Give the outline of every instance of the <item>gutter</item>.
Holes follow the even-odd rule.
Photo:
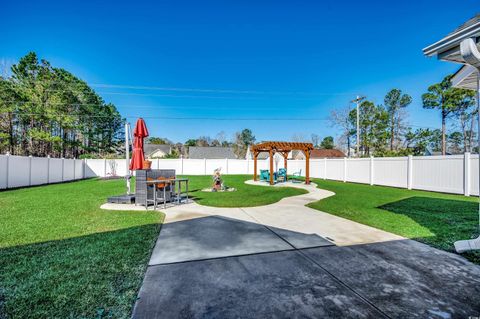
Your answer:
[[[422,50],[424,54],[428,56],[432,56],[436,55],[440,51],[445,51],[450,49],[456,46],[459,40],[464,40],[464,39],[476,37],[480,36],[480,20],[474,24],[464,29],[458,31],[425,48]]]

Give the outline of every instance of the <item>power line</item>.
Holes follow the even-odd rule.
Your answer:
[[[149,119],[172,120],[204,120],[227,121],[329,121],[329,119],[321,118],[239,118],[241,117],[235,118],[209,117],[183,117],[161,116],[147,116],[131,115],[121,116],[124,118],[140,118]],[[20,113],[20,115],[25,116],[47,115],[66,116],[78,116],[84,118],[110,118],[110,115],[96,115],[74,114],[38,113],[33,113]]]
[[[142,93],[122,92],[102,92],[95,92],[96,94],[101,95],[112,95],[135,96],[162,97],[175,98],[185,98],[208,99],[220,99],[243,100],[262,100],[267,99],[282,98],[279,96],[225,96],[199,95],[190,95],[168,94]],[[298,100],[314,100],[319,98],[319,96],[310,96],[294,97],[296,96],[288,97],[284,96],[283,98],[286,98]],[[68,92],[63,90],[45,90],[48,92]]]
[[[243,109],[247,108],[262,109],[269,109],[274,108],[278,109],[278,106],[254,106],[250,105],[232,106],[227,106],[223,105],[217,106],[201,106],[193,105],[195,106],[183,105],[176,106],[170,105],[115,105],[116,108],[154,109],[206,109],[210,108],[215,109],[225,108],[232,109]],[[55,103],[47,102],[46,104],[49,106],[103,106],[109,103]],[[9,101],[3,101],[6,103],[14,103],[23,105],[33,103],[29,101],[15,101],[11,100]]]
[[[106,88],[110,88],[132,90],[157,91],[178,92],[216,93],[231,94],[269,95],[279,95],[283,96],[288,95],[323,96],[352,96],[352,93],[338,92],[317,92],[295,91],[270,91],[248,90],[237,90],[217,88],[193,88],[171,87],[147,86],[124,85],[106,84],[93,84],[67,83],[63,81],[49,81],[48,84],[56,83],[67,84],[72,87],[79,86],[86,86],[84,89],[87,90],[91,87]],[[65,89],[47,89],[44,91],[55,92],[68,92],[71,90]]]
[[[189,88],[168,87],[146,86],[120,85],[106,84],[89,84],[94,87],[109,88],[127,89],[142,90],[150,90],[169,91],[192,92],[215,93],[247,94],[256,94],[279,95],[336,95],[351,96],[351,93],[336,93],[316,92],[294,91],[269,91],[247,90],[242,90],[220,89],[217,88],[213,89]]]

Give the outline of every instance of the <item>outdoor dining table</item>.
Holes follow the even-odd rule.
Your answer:
[[[166,189],[167,183],[171,185],[173,189],[174,199],[171,203],[181,204],[182,196],[183,192],[182,191],[182,182],[185,186],[184,190],[186,201],[188,203],[188,188],[189,178],[173,178],[171,179],[163,179],[147,180],[146,183],[154,186],[153,191],[153,195],[154,211],[157,207],[157,191],[159,184],[164,184],[163,191],[163,201],[164,209],[166,209]],[[147,197],[146,204],[146,208],[148,208],[148,203],[149,201]]]

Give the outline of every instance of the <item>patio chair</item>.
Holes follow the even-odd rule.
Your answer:
[[[289,179],[294,183],[300,183],[301,181],[301,174],[302,170],[301,169],[298,171],[293,173],[291,178]]]
[[[287,170],[285,168],[281,168],[278,170],[277,177],[277,181],[279,182],[283,182],[287,181]]]
[[[260,181],[270,182],[270,171],[268,170],[260,170]],[[277,180],[277,174],[278,173],[274,172],[273,177],[274,182],[278,181]]]
[[[269,176],[270,178],[269,172],[268,170],[260,170],[260,181],[269,181]]]

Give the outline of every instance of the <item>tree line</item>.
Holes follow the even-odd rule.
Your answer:
[[[43,59],[39,60],[35,52],[30,52],[13,65],[9,71],[0,76],[0,153],[8,152],[14,155],[24,155],[62,157],[103,156],[115,152],[123,138],[123,119],[113,104],[107,103],[91,88],[83,81],[64,69],[54,67],[47,61]]]
[[[427,152],[441,152],[444,156],[447,152],[454,154],[477,151],[474,143],[476,136],[475,130],[477,111],[475,107],[475,99],[473,91],[451,87],[451,74],[438,83],[429,86],[426,93],[422,94],[422,106],[426,109],[439,110],[441,119],[441,129],[421,128],[412,128],[407,121],[407,108],[412,102],[412,97],[398,89],[392,89],[385,96],[383,104],[377,104],[366,99],[359,104],[359,126],[360,140],[356,141],[357,131],[357,109],[348,107],[331,111],[330,120],[334,126],[340,129],[341,133],[337,143],[344,147],[351,157],[351,150],[358,144],[360,151],[359,156],[388,156],[423,155]],[[451,125],[452,131],[447,133],[447,124]]]

